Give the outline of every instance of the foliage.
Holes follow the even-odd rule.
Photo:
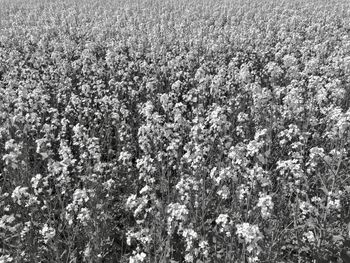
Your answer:
[[[278,262],[309,262],[338,256],[343,243],[348,239],[350,185],[349,177],[350,123],[350,17],[348,1],[274,1],[268,0],[238,1],[107,1],[1,1],[0,24],[0,262]]]

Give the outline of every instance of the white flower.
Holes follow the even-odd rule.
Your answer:
[[[74,200],[73,202],[77,204],[81,205],[84,203],[82,202],[86,202],[90,199],[89,198],[87,194],[87,191],[84,189],[76,189],[73,195],[73,200]]]
[[[230,194],[230,189],[225,185],[223,186],[222,186],[221,190],[220,190],[216,193],[220,196],[221,196],[222,199],[228,199],[228,198]]]
[[[184,220],[189,211],[185,205],[182,205],[178,203],[172,203],[168,205],[168,213],[170,214],[170,218],[172,219],[179,220]]]
[[[199,248],[201,249],[202,253],[205,257],[207,257],[209,253],[208,249],[209,247],[209,243],[207,241],[203,240],[199,242]]]
[[[313,159],[319,156],[322,157],[324,157],[324,149],[319,147],[314,147],[310,149],[310,155],[309,153],[310,159]]]
[[[15,219],[15,217],[12,213],[11,215],[3,215],[0,219],[0,228],[4,228],[5,229],[7,224],[11,224]]]
[[[144,262],[145,258],[146,258],[146,254],[143,252],[139,253],[136,253],[138,254],[132,256],[131,258],[130,256],[129,263],[135,263]]]
[[[82,224],[86,226],[88,221],[90,220],[90,212],[88,208],[82,208],[80,211],[80,212],[77,217],[78,220],[82,222]]]
[[[125,165],[131,160],[132,156],[129,152],[125,151],[122,151],[119,156],[118,160],[122,162]]]
[[[254,243],[261,239],[262,239],[262,235],[257,225],[252,225],[248,223],[244,223],[236,225],[237,231],[237,235],[243,238],[247,244]]]
[[[329,209],[340,209],[341,207],[340,200],[338,199],[333,200],[329,199],[328,202],[327,206],[328,206]]]
[[[25,235],[29,232],[31,226],[31,222],[29,221],[28,221],[24,223],[24,226],[21,232],[21,234],[20,234],[22,239],[23,239]]]
[[[151,190],[151,188],[147,185],[145,185],[140,191],[139,193],[142,194],[147,192]]]
[[[309,231],[303,234],[306,239],[307,239],[309,243],[314,243],[316,240],[313,232],[311,231]]]
[[[227,214],[220,214],[216,220],[215,219],[216,224],[220,225],[221,224],[226,225],[228,223],[229,217]]]
[[[259,198],[257,206],[261,208],[261,214],[263,218],[267,218],[269,217],[271,213],[270,212],[273,208],[274,205],[272,201],[272,197],[268,195],[264,194],[262,194]]]
[[[193,262],[193,260],[194,260],[192,255],[190,254],[186,254],[185,257],[185,261],[188,262]]]
[[[248,114],[244,113],[245,112],[240,112],[237,116],[237,121],[239,122],[243,122],[247,120],[249,120],[249,118]]]
[[[19,205],[23,204],[22,203],[21,199],[23,195],[24,196],[28,196],[29,194],[27,193],[28,187],[23,187],[17,186],[13,191],[11,196],[14,201]]]
[[[311,201],[314,203],[321,203],[322,201],[323,200],[319,197],[315,196],[311,198]]]
[[[86,247],[83,253],[85,258],[89,258],[91,254],[91,249],[90,242]]]
[[[41,180],[42,176],[41,174],[37,174],[36,176],[31,179],[32,186],[35,190],[36,189],[38,185],[40,180]]]
[[[249,263],[254,263],[259,261],[259,258],[256,256],[252,257],[249,257],[248,260]]]
[[[315,207],[309,203],[307,202],[302,201],[301,203],[300,201],[300,210],[301,210],[303,215],[307,215],[308,213],[312,213],[315,209]]]
[[[189,251],[191,248],[193,244],[193,240],[197,239],[198,238],[198,234],[192,229],[184,229],[182,235],[186,240],[186,251]]]
[[[220,214],[216,220],[215,221],[219,226],[220,224],[220,232],[225,232],[226,236],[229,237],[231,236],[230,227],[230,225],[232,225],[227,214]]]
[[[13,261],[13,258],[9,255],[2,255],[4,256],[0,256],[0,263],[8,263]]]
[[[50,227],[46,224],[45,224],[43,228],[39,231],[42,236],[43,236],[44,240],[45,244],[46,243],[50,240],[55,236],[56,232],[54,228]]]
[[[132,208],[136,207],[137,204],[136,199],[137,199],[135,194],[133,194],[129,196],[126,202],[126,207],[129,209],[134,209]]]

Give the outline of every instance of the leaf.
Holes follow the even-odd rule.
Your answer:
[[[329,196],[328,195],[328,193],[329,193],[325,186],[319,188],[325,193],[325,195]]]

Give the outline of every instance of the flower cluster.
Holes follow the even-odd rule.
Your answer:
[[[242,238],[247,246],[247,250],[249,254],[248,262],[258,262],[258,256],[261,252],[261,248],[258,244],[259,241],[263,239],[263,236],[259,229],[260,228],[256,225],[252,225],[248,223],[244,223],[240,224],[235,225],[237,229],[236,233],[238,237]]]
[[[260,207],[261,209],[261,214],[262,218],[266,219],[270,217],[271,215],[272,210],[274,206],[273,202],[272,201],[272,197],[268,195],[264,194],[261,194],[258,201],[257,207]]]
[[[199,262],[313,262],[313,255],[332,256],[335,245],[326,240],[347,239],[350,195],[349,169],[350,165],[350,70],[349,1],[319,0],[270,1],[266,0],[234,1],[160,1],[72,1],[0,0],[0,262]]]
[[[39,231],[43,238],[44,242],[45,243],[46,243],[52,239],[55,235],[56,234],[56,230],[54,228],[50,227],[49,227],[46,223],[40,231]]]

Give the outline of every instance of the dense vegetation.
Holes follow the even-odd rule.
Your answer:
[[[70,0],[64,1],[0,0],[0,262],[129,262],[133,263],[218,262],[236,263],[253,262],[329,262],[338,257],[344,243],[349,239],[350,204],[350,108],[350,1],[320,0],[274,0],[120,1]]]

